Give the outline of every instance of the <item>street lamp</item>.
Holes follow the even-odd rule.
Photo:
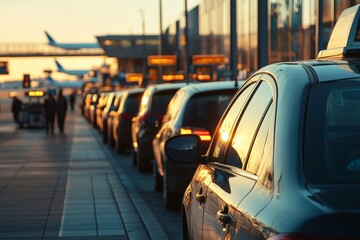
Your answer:
[[[146,48],[145,31],[145,24],[144,13],[143,9],[139,9],[140,13],[141,13],[142,21],[142,27],[143,43],[142,41],[143,49],[143,74],[145,74],[145,70],[146,58]]]

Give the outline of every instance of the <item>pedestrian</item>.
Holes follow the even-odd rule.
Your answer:
[[[76,94],[74,89],[70,96],[69,100],[71,109],[71,112],[73,112],[76,99]]]
[[[50,132],[49,131],[49,129],[51,133],[54,133],[54,126],[55,116],[57,108],[57,104],[55,99],[53,95],[53,93],[49,92],[48,95],[47,99],[45,99],[44,104],[45,117],[46,129],[46,133]]]
[[[14,96],[13,99],[11,107],[12,115],[13,113],[13,118],[15,123],[18,123],[18,118],[20,110],[21,110],[22,102],[17,96]]]
[[[64,130],[64,125],[66,116],[67,108],[67,101],[65,97],[63,95],[62,89],[60,89],[59,92],[57,100],[57,116],[58,126],[61,134]]]

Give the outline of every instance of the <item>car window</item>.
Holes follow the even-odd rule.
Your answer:
[[[214,145],[213,152],[211,156],[210,161],[220,161],[223,156],[224,156],[224,152],[220,150],[227,144],[230,138],[230,134],[239,113],[243,107],[244,104],[250,95],[252,91],[256,85],[256,81],[243,89],[239,95],[238,94],[235,101],[233,102],[231,107],[222,121],[222,122],[216,133]]]
[[[138,94],[134,94],[128,95],[128,97],[125,102],[124,110],[123,111],[127,113],[134,114],[136,114],[138,112],[141,99],[141,97],[142,93],[136,93]]]
[[[257,134],[252,148],[250,154],[246,164],[245,170],[253,174],[259,175],[260,170],[260,166],[264,158],[264,154],[266,143],[267,145],[267,140],[269,136],[270,124],[272,119],[273,113],[273,107],[274,106],[270,105],[266,113],[266,115],[262,122],[259,130]]]
[[[230,165],[238,167],[243,169],[246,158],[254,137],[264,115],[265,114],[270,102],[272,99],[272,92],[270,87],[265,81],[261,81],[259,86],[243,112],[236,130],[227,150],[225,160],[224,158],[224,163]]]
[[[181,90],[180,90],[176,92],[176,93],[172,98],[168,105],[166,113],[163,120],[163,123],[175,118],[178,115],[180,108],[182,105],[184,101],[185,95],[185,91]]]
[[[151,113],[156,114],[164,115],[166,111],[168,105],[171,99],[174,95],[178,89],[176,89],[172,90],[160,91],[153,94],[151,105]]]
[[[226,90],[218,91],[214,91],[198,94],[193,96],[187,103],[185,111],[182,126],[190,126],[194,127],[203,128],[207,130],[212,134],[213,134],[218,122],[236,91],[236,89],[230,89]]]
[[[360,182],[360,149],[359,145],[360,137],[360,86],[359,81],[348,81],[323,84],[312,87],[309,98],[306,125],[304,157],[305,155],[305,175],[309,183],[318,183],[334,184],[343,183]]]

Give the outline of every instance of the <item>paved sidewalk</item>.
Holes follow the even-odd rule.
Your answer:
[[[170,236],[164,230],[158,219],[132,181],[121,167],[114,167],[115,157],[109,148],[103,145],[96,130],[77,112],[68,114],[65,125],[65,133],[61,134],[57,131],[53,134],[46,134],[44,129],[17,129],[8,113],[0,113],[0,239],[56,239],[60,238],[73,239],[180,239],[180,235]]]

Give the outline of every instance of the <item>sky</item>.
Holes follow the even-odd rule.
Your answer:
[[[146,34],[159,34],[159,0],[0,0],[0,14],[2,21],[0,25],[0,44],[15,43],[48,43],[44,31],[48,31],[57,42],[64,43],[87,43],[96,42],[95,36],[123,34],[142,34],[142,20],[141,9],[144,13],[145,27]],[[57,69],[53,58],[0,58],[0,61],[9,61],[10,75],[0,75],[0,81],[21,80],[23,73],[29,73],[33,77],[43,77],[43,69]],[[184,0],[162,0],[163,24],[163,28],[179,19],[184,10]],[[61,64],[66,68],[73,69],[89,69],[93,67],[100,66],[104,61],[104,57],[87,57],[75,58],[63,57],[58,59]],[[201,0],[188,0],[188,11],[198,4]],[[61,80],[69,79],[69,76],[55,73],[54,78],[57,77]]]

